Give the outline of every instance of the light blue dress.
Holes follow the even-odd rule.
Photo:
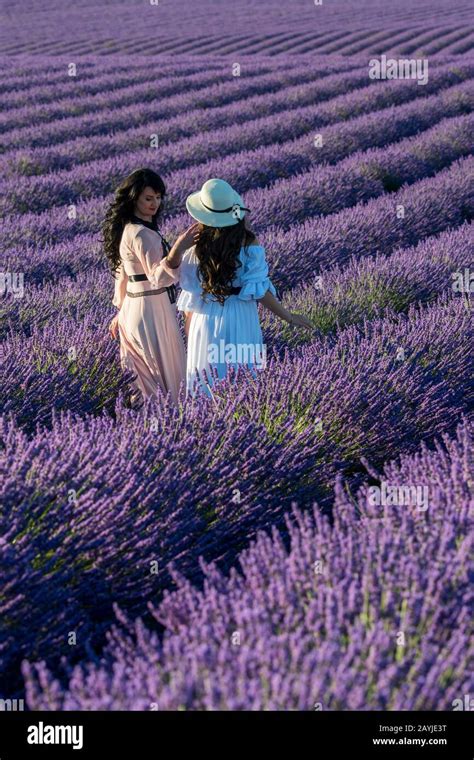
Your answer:
[[[186,386],[188,395],[194,396],[201,392],[208,396],[212,395],[210,388],[213,384],[210,368],[216,368],[219,379],[225,377],[229,365],[247,364],[253,373],[265,366],[266,350],[260,325],[256,299],[263,297],[268,290],[276,297],[277,292],[269,277],[264,247],[257,243],[240,249],[238,269],[231,285],[242,288],[240,293],[228,296],[223,305],[211,294],[206,294],[205,302],[197,270],[198,262],[194,246],[185,252],[180,268],[179,281],[182,289],[177,301],[177,310],[193,312],[189,330],[187,359]],[[207,370],[207,378],[203,374],[202,370]]]

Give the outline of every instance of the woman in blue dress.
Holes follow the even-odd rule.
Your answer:
[[[257,309],[257,301],[290,324],[312,330],[316,329],[306,317],[288,311],[276,297],[276,290],[269,277],[264,248],[244,222],[246,209],[240,195],[223,179],[210,179],[202,186],[201,190],[188,196],[186,204],[189,213],[200,223],[197,243],[185,252],[180,266],[179,281],[182,289],[176,307],[186,313],[186,332],[188,339],[186,378],[187,393],[194,396],[198,391],[212,396],[210,388],[213,384],[211,367],[216,371],[219,379],[224,378],[230,365],[246,364],[253,371],[265,367],[266,352]]]

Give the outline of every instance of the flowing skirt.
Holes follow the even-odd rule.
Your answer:
[[[134,402],[170,392],[173,403],[177,402],[180,384],[184,383],[186,375],[186,354],[183,339],[177,319],[176,304],[171,304],[166,291],[162,293],[132,298],[126,294],[119,314],[118,325],[119,330],[121,366],[134,372],[135,378],[132,384],[134,388]]]
[[[261,369],[265,366],[266,352],[260,325],[256,301],[245,301],[233,295],[228,297],[222,305],[217,302],[209,302],[204,313],[194,312],[190,321],[186,375],[186,390],[188,395],[196,396],[201,393],[208,396],[212,395],[210,388],[215,384],[210,371],[212,366],[217,372],[218,379],[224,378],[230,365],[236,367],[244,363],[251,369],[252,375],[256,376],[255,369]]]

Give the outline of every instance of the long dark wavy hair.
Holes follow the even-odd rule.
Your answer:
[[[195,247],[195,251],[198,261],[197,271],[201,282],[204,301],[207,294],[213,295],[222,305],[231,292],[231,284],[239,265],[239,255],[241,247],[250,245],[256,238],[255,233],[246,226],[246,220],[242,219],[234,225],[228,227],[218,228],[208,226],[201,224],[198,241]]]
[[[126,223],[130,222],[134,213],[135,204],[143,190],[148,186],[160,193],[163,199],[166,193],[166,188],[163,180],[155,171],[145,168],[139,168],[126,177],[116,189],[114,199],[107,210],[102,227],[103,238],[102,242],[105,254],[109,262],[112,274],[116,272],[120,265],[120,258],[119,247],[124,227]],[[152,224],[157,228],[157,222],[163,210],[163,200],[152,220]]]

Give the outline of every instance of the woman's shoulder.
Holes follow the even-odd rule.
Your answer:
[[[247,238],[244,235],[242,246],[247,248],[256,247],[261,247],[261,244],[258,238],[256,237],[248,242],[246,243]]]
[[[161,240],[159,234],[155,231],[141,224],[132,222],[129,222],[124,226],[123,235],[131,244],[135,243],[139,245],[150,245],[154,246],[156,242]]]
[[[265,251],[264,246],[257,240],[255,240],[250,243],[246,245],[244,244],[242,245],[240,253],[240,258],[245,261],[254,260],[259,260],[265,255]]]
[[[129,221],[125,223],[125,224],[123,229],[134,235],[142,232],[146,234],[148,233],[151,235],[159,235],[158,230],[152,229],[146,224],[133,221]]]
[[[123,231],[123,235],[131,239],[135,238],[138,234],[143,232],[147,230],[146,226],[130,221],[124,224]]]
[[[149,235],[154,235],[159,234],[153,230],[146,226],[146,225],[134,222],[129,222],[124,226],[129,229],[130,233],[134,236],[138,234],[142,234],[146,236]]]
[[[256,249],[263,248],[263,246],[258,238],[255,238],[251,240],[245,239],[243,240],[241,248],[246,250],[249,249]]]

